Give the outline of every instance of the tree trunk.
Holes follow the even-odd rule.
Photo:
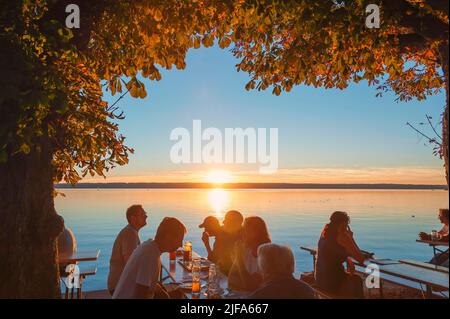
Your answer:
[[[48,141],[43,138],[40,144],[41,152],[33,147],[29,154],[22,153],[11,156],[6,163],[0,163],[0,298],[60,298],[59,279],[59,272],[56,261],[57,255],[55,240],[62,229],[62,219],[56,213],[54,208],[52,154]]]
[[[442,117],[442,154],[444,159],[445,173],[447,184],[449,187],[449,46],[447,42],[440,47],[440,51],[441,65],[444,73],[445,79],[446,103],[444,111]]]

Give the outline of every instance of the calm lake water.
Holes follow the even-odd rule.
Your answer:
[[[328,220],[330,214],[337,209],[347,211],[351,217],[351,227],[361,248],[373,252],[380,258],[406,258],[427,261],[432,257],[432,248],[415,242],[418,232],[441,228],[436,214],[439,208],[448,207],[449,191],[411,190],[232,190],[212,189],[208,190],[174,189],[64,189],[65,198],[59,195],[56,199],[56,209],[75,234],[79,250],[101,249],[100,257],[96,263],[82,263],[87,266],[94,265],[98,266],[98,273],[84,281],[84,290],[105,289],[109,267],[109,260],[113,243],[117,234],[126,225],[125,210],[132,204],[142,204],[149,216],[146,226],[140,232],[141,242],[153,236],[156,229],[163,217],[168,216],[176,217],[183,221],[189,230],[186,239],[193,241],[194,250],[204,255],[205,250],[201,241],[201,230],[197,227],[207,215],[216,215],[221,221],[225,211],[236,208],[245,216],[260,215],[267,223],[273,242],[290,245],[295,254],[297,272],[312,270],[312,260],[309,254],[300,250],[299,245],[315,246],[323,226]]]

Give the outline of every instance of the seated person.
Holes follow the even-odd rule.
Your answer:
[[[364,263],[365,257],[358,247],[353,237],[353,234],[349,227],[350,219],[347,213],[338,211],[331,214],[330,221],[324,228],[318,243],[318,247],[315,271],[315,279],[317,287],[327,292],[334,294],[338,297],[347,298],[364,298],[363,285],[362,279],[358,276],[354,274],[354,265],[351,258],[355,259],[359,263]],[[347,272],[344,268],[343,263],[347,261]]]
[[[241,291],[250,292],[254,291],[260,287],[262,283],[262,276],[259,269],[257,259],[257,252],[259,247],[263,244],[270,243],[271,241],[267,227],[263,219],[259,217],[254,216],[245,218],[242,231],[242,240],[237,242],[236,243],[233,254],[233,263],[228,276],[228,283],[230,288]]]
[[[141,244],[134,250],[127,263],[121,275],[113,295],[113,299],[141,299],[154,298],[155,296],[164,295],[168,297],[163,287],[159,284],[161,265],[161,254],[165,252],[172,252],[177,250],[182,245],[186,230],[185,226],[176,218],[166,217],[160,224],[157,230],[155,240],[149,239]]]
[[[119,233],[115,239],[110,260],[110,269],[107,282],[109,293],[112,295],[123,270],[128,260],[132,253],[141,242],[139,236],[139,230],[147,224],[147,214],[141,205],[131,205],[126,212],[126,218],[128,223]]]
[[[439,213],[438,217],[439,221],[443,224],[443,226],[439,232],[438,230],[438,239],[442,241],[449,241],[449,209],[439,209]],[[420,239],[425,240],[432,240],[431,235],[424,232],[420,232],[419,235]]]
[[[437,233],[439,241],[449,241],[449,209],[439,209],[439,214],[438,218],[443,225],[442,229]],[[437,254],[429,261],[431,264],[443,266],[449,268],[449,252],[448,250]],[[432,240],[431,235],[423,232],[418,235],[423,240]]]
[[[263,277],[263,286],[249,296],[250,299],[312,299],[316,298],[314,292],[308,284],[294,278],[293,274],[295,270],[295,260],[292,251],[289,247],[272,244],[264,244],[258,247],[258,264]]]

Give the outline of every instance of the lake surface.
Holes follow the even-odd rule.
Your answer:
[[[293,249],[296,259],[296,272],[312,271],[312,260],[309,254],[300,250],[299,245],[315,246],[322,228],[334,210],[345,210],[351,215],[351,228],[360,247],[365,250],[373,252],[380,258],[403,258],[427,261],[432,257],[432,248],[415,242],[418,232],[441,228],[437,215],[438,208],[448,208],[449,191],[437,190],[263,190],[179,189],[61,189],[66,197],[58,196],[55,200],[56,209],[75,234],[79,250],[101,249],[100,257],[96,263],[82,263],[87,266],[96,265],[99,273],[86,279],[84,283],[84,290],[106,289],[110,255],[113,243],[117,234],[126,224],[125,211],[131,204],[142,204],[149,216],[146,226],[140,232],[141,242],[154,236],[156,229],[163,217],[167,216],[178,217],[188,228],[186,239],[193,241],[194,250],[204,255],[205,250],[201,241],[201,230],[197,227],[207,215],[215,215],[222,221],[224,213],[231,209],[237,209],[245,216],[257,215],[262,217],[267,223],[273,242],[289,245]]]

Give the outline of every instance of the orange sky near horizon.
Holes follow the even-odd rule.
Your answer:
[[[344,168],[311,168],[279,169],[276,173],[270,174],[261,174],[257,171],[247,170],[218,170],[213,168],[205,167],[203,169],[158,171],[146,171],[141,174],[129,175],[111,172],[106,179],[102,177],[86,177],[80,182],[89,183],[141,183],[150,182],[173,183],[188,182],[199,183],[203,182],[216,183],[299,183],[348,184],[354,183],[375,184],[379,183],[410,184],[446,185],[446,182],[443,168],[418,167],[394,167],[382,168],[378,167],[374,168],[368,167]]]

